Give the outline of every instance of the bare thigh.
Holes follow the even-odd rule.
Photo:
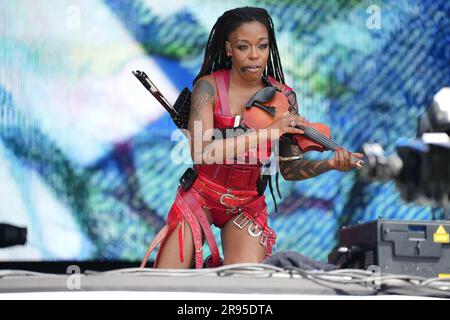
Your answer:
[[[159,255],[155,268],[172,269],[185,269],[192,268],[195,263],[195,248],[191,229],[186,219],[183,219],[184,226],[183,245],[184,261],[181,263],[179,256],[179,239],[178,234],[182,224],[178,224],[176,228],[167,238],[164,244],[160,249]],[[204,208],[205,214],[210,224],[212,223],[212,218],[208,209]],[[204,243],[205,239],[203,232],[202,233],[202,244]]]
[[[266,248],[260,244],[260,237],[254,237],[249,234],[247,230],[248,225],[242,229],[238,228],[231,219],[223,228],[221,234],[223,251],[224,253],[224,265],[239,263],[259,263],[266,258]]]

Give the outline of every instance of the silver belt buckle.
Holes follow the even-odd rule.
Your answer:
[[[236,217],[233,221],[233,222],[238,228],[242,230],[242,229],[252,220],[248,218],[243,214],[245,213],[242,213]],[[239,218],[243,217],[241,216],[245,217],[241,220],[243,221],[238,222]]]
[[[256,237],[260,236],[263,230],[262,229],[260,230],[256,224],[252,223],[253,224],[250,224],[248,228],[248,232],[252,237]],[[256,229],[256,234],[255,232]]]
[[[236,196],[230,193],[231,189],[227,189],[227,193],[221,195],[220,198],[220,202],[223,206],[230,207],[225,203],[223,201],[224,197],[232,199],[236,198]]]
[[[266,246],[267,245],[268,235],[269,234],[263,233],[260,240],[260,244],[263,246]]]

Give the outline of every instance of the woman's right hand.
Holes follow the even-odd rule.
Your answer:
[[[287,133],[296,134],[302,134],[305,132],[301,129],[294,127],[296,126],[308,126],[309,122],[304,117],[290,114],[287,114],[281,117],[280,117],[274,121],[271,125],[266,128],[270,133],[272,129],[278,129],[278,137],[273,138],[278,138]],[[295,126],[293,125],[295,122]]]

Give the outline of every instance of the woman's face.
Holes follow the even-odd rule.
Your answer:
[[[232,67],[244,78],[250,80],[260,79],[268,61],[269,55],[269,45],[268,32],[265,26],[259,22],[249,22],[241,25],[229,35],[229,41],[226,41],[226,47],[227,55],[232,57]]]

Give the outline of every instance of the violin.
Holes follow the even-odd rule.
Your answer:
[[[261,129],[266,128],[280,117],[282,117],[288,112],[296,109],[292,107],[287,98],[277,87],[266,87],[257,92],[248,102],[245,106],[243,118],[243,125],[253,129]],[[298,145],[302,152],[315,151],[323,152],[329,150],[336,151],[344,148],[331,139],[331,132],[329,127],[321,123],[309,123],[309,126],[295,126],[304,131],[304,134],[292,134],[293,142]]]
[[[268,86],[257,92],[249,101],[246,105],[243,117],[242,126],[254,129],[259,129],[266,128],[273,122],[293,109],[286,96],[277,88],[273,86]],[[310,123],[309,126],[295,126],[305,132],[301,135],[297,134],[292,135],[292,139],[283,136],[279,139],[292,143],[297,144],[302,152],[315,151],[323,152],[329,150],[336,151],[344,148],[331,139],[331,133],[330,128],[321,123]],[[187,129],[188,123],[191,91],[185,87],[173,106],[167,100],[144,72],[138,70],[132,72],[136,77],[144,86],[161,104],[169,113],[176,126],[181,129]]]

